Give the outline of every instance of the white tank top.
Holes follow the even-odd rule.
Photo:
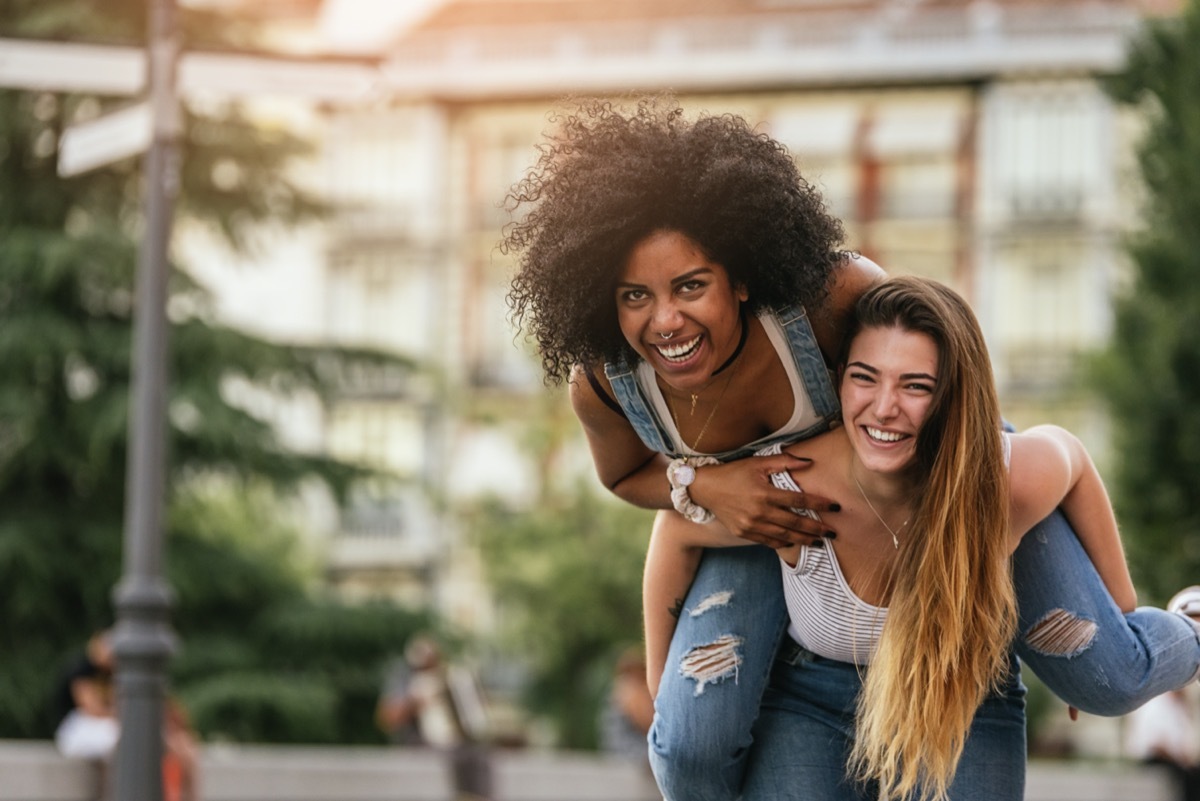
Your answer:
[[[807,389],[789,349],[786,333],[776,317],[765,309],[758,317],[786,372],[794,399],[793,412],[787,423],[774,432],[748,444],[746,448],[759,447],[760,443],[789,433],[806,431],[819,423],[822,419],[815,411]],[[672,442],[676,453],[688,455],[715,455],[696,452],[684,442],[675,423],[671,409],[657,382],[653,367],[644,360],[637,367],[636,378],[653,407]]]

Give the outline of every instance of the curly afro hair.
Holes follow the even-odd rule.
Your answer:
[[[800,174],[785,147],[734,115],[703,115],[689,122],[676,101],[647,98],[627,114],[600,100],[586,101],[569,114],[550,116],[557,129],[539,148],[540,157],[527,175],[510,190],[504,206],[513,213],[526,208],[524,218],[508,225],[499,247],[503,254],[520,254],[508,297],[513,322],[536,340],[547,382],[562,383],[574,365],[631,358],[633,352],[619,330],[613,288],[631,248],[652,231],[677,230],[694,240],[707,257],[726,268],[733,283],[747,287],[747,312],[799,303],[816,309],[824,299],[830,274],[844,257],[842,224],[826,212],[821,196]]]

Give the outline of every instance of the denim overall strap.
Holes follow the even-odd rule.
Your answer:
[[[670,437],[659,421],[649,400],[645,396],[636,379],[636,366],[630,365],[627,359],[623,358],[617,363],[606,363],[604,369],[617,400],[634,430],[646,446],[653,451],[675,456],[675,449]]]
[[[828,423],[841,412],[836,390],[803,306],[796,305],[777,311],[776,316],[785,331],[793,359],[801,375],[802,382],[806,388],[815,413]]]
[[[796,305],[774,313],[785,335],[789,351],[819,422],[802,431],[790,431],[775,437],[757,441],[741,448],[713,455],[724,462],[748,457],[763,447],[776,442],[791,442],[809,437],[828,429],[841,411],[836,391],[803,306]],[[618,363],[605,363],[605,374],[611,385],[617,401],[639,438],[651,450],[670,455],[679,455],[670,437],[637,379],[637,364],[622,358]]]

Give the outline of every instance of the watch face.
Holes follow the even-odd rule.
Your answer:
[[[686,464],[676,467],[675,474],[676,481],[679,485],[684,487],[689,486],[693,483],[696,475],[693,466]]]

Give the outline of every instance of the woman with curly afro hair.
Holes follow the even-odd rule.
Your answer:
[[[601,480],[618,498],[659,511],[651,536],[644,577],[646,655],[657,711],[648,741],[654,774],[667,801],[733,800],[740,796],[754,725],[788,621],[776,549],[800,545],[820,548],[836,535],[841,505],[834,499],[773,485],[771,475],[817,469],[787,451],[746,459],[761,450],[818,436],[836,424],[841,414],[832,374],[860,296],[886,277],[876,264],[841,249],[842,230],[781,145],[733,115],[701,115],[691,120],[671,101],[647,99],[628,112],[594,100],[557,119],[532,170],[509,194],[509,209],[522,215],[507,230],[500,250],[518,257],[509,297],[513,318],[536,341],[548,382],[566,382]],[[1056,512],[1025,539],[1012,560],[1020,612],[1016,651],[1061,698],[1089,712],[1121,715],[1177,679],[1146,667],[1147,651],[1128,650],[1119,665],[1100,641],[1128,628],[1065,519]],[[1086,610],[1062,624],[1095,622],[1092,641],[1069,653],[1034,637],[1047,620],[1060,621],[1065,609]],[[751,547],[730,548],[731,535]]]
[[[748,290],[744,310],[749,313],[802,303],[817,311],[828,296],[830,278],[848,257],[839,247],[843,236],[841,223],[826,212],[821,196],[800,175],[789,153],[774,140],[749,128],[744,120],[728,114],[687,122],[680,108],[643,102],[629,118],[599,103],[561,120],[556,140],[544,146],[537,166],[510,196],[511,203],[532,206],[524,220],[510,227],[502,248],[523,254],[509,297],[517,319],[527,322],[536,339],[547,378],[558,383],[577,365],[612,362],[635,355],[618,326],[616,305],[596,302],[611,295],[618,271],[635,244],[657,230],[677,231],[702,247],[708,257],[725,268],[732,282]]]
[[[751,545],[820,544],[833,530],[797,510],[837,511],[830,499],[774,488],[769,474],[803,467],[805,462],[788,454],[744,460],[761,447],[816,435],[837,420],[838,404],[830,374],[852,306],[865,289],[885,276],[878,266],[841,249],[843,230],[780,144],[734,115],[702,115],[690,121],[676,103],[647,98],[627,113],[601,101],[588,102],[558,119],[532,170],[509,194],[509,209],[525,214],[507,229],[501,250],[519,257],[509,296],[514,320],[535,338],[548,382],[569,382],[571,402],[586,434],[600,479],[614,494],[638,506],[661,509],[655,531],[681,515],[695,522],[717,521]],[[786,620],[776,558],[769,547],[711,549],[689,564],[673,558],[674,545],[652,534],[644,583],[648,666],[662,721],[668,698],[703,702],[713,729],[731,734],[730,753],[744,753],[765,680]],[[680,657],[712,640],[716,630],[740,634],[711,660]],[[658,754],[659,779],[669,799],[695,798],[687,788],[670,789],[670,755]],[[709,765],[737,787],[740,757]],[[658,687],[670,643],[672,664],[695,663],[695,670],[667,671]],[[695,571],[688,599],[663,594],[687,585]]]

